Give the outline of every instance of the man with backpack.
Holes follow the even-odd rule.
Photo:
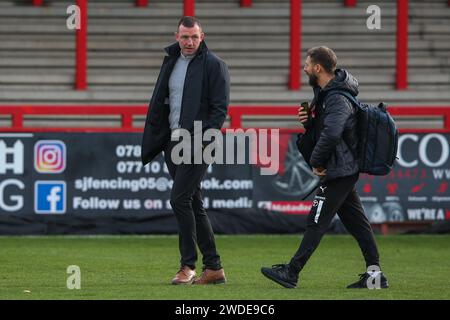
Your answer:
[[[307,224],[305,233],[299,248],[288,264],[278,264],[271,267],[262,267],[261,272],[268,278],[287,288],[293,288],[297,285],[299,274],[319,244],[333,217],[337,213],[347,230],[358,242],[366,263],[367,271],[362,274],[357,282],[351,284],[346,288],[370,288],[372,283],[377,283],[379,288],[388,288],[388,282],[381,270],[379,262],[379,255],[373,232],[355,188],[359,175],[360,170],[358,162],[358,140],[361,133],[357,131],[357,106],[347,97],[348,93],[353,97],[358,96],[358,81],[344,69],[336,69],[337,57],[331,49],[321,46],[308,50],[304,70],[309,78],[309,84],[313,87],[314,97],[310,105],[310,117],[305,110],[299,109],[299,120],[305,127],[308,136],[312,141],[312,153],[307,157],[314,173],[320,178],[320,185],[316,192],[312,207],[307,219]]]

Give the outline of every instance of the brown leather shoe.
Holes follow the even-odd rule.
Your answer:
[[[200,277],[195,280],[193,284],[197,285],[212,284],[222,284],[226,282],[226,280],[223,268],[219,270],[208,269],[204,269]]]
[[[172,280],[172,284],[177,285],[188,284],[192,284],[195,278],[196,273],[195,270],[190,269],[188,266],[182,266],[175,276]]]

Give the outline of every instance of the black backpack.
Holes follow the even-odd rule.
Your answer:
[[[357,156],[360,172],[375,175],[388,175],[394,164],[396,157],[398,145],[398,130],[393,119],[387,111],[387,106],[384,102],[377,105],[364,104],[360,102],[348,92],[339,90],[332,90],[327,94],[339,94],[345,96],[357,109],[357,132],[359,138],[357,148]]]

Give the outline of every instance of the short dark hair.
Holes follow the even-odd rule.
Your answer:
[[[311,60],[314,64],[320,64],[328,74],[333,74],[336,68],[337,62],[337,57],[333,50],[325,46],[317,46],[319,47],[314,47],[308,50],[307,52],[307,56],[309,56]]]
[[[177,32],[178,31],[180,26],[182,25],[188,28],[192,28],[193,27],[197,24],[199,27],[201,31],[202,29],[202,27],[199,20],[197,18],[190,16],[184,16],[179,20]]]

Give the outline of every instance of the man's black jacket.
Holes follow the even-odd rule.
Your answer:
[[[188,65],[183,92],[180,119],[180,127],[193,132],[194,121],[202,121],[203,131],[211,128],[220,129],[226,119],[229,100],[230,83],[228,69],[226,63],[209,51],[203,40],[195,56]],[[165,49],[166,53],[149,106],[142,141],[142,150],[141,157],[143,166],[152,161],[165,147],[170,140],[170,129],[168,117],[171,109],[168,104],[169,91],[168,84],[171,73],[180,54],[180,48],[177,42]]]
[[[330,92],[332,90],[341,90],[346,91],[354,96],[358,96],[358,80],[345,70],[341,69],[336,69],[335,76],[322,90],[319,86],[314,88],[314,98],[312,103],[315,113],[315,117],[305,125],[306,129],[314,131],[313,137],[315,145],[310,160],[310,165],[317,168],[322,167],[327,169],[326,176],[327,180],[348,176],[357,173],[359,169],[356,157],[358,140],[356,122],[356,109],[347,98],[341,95]]]

